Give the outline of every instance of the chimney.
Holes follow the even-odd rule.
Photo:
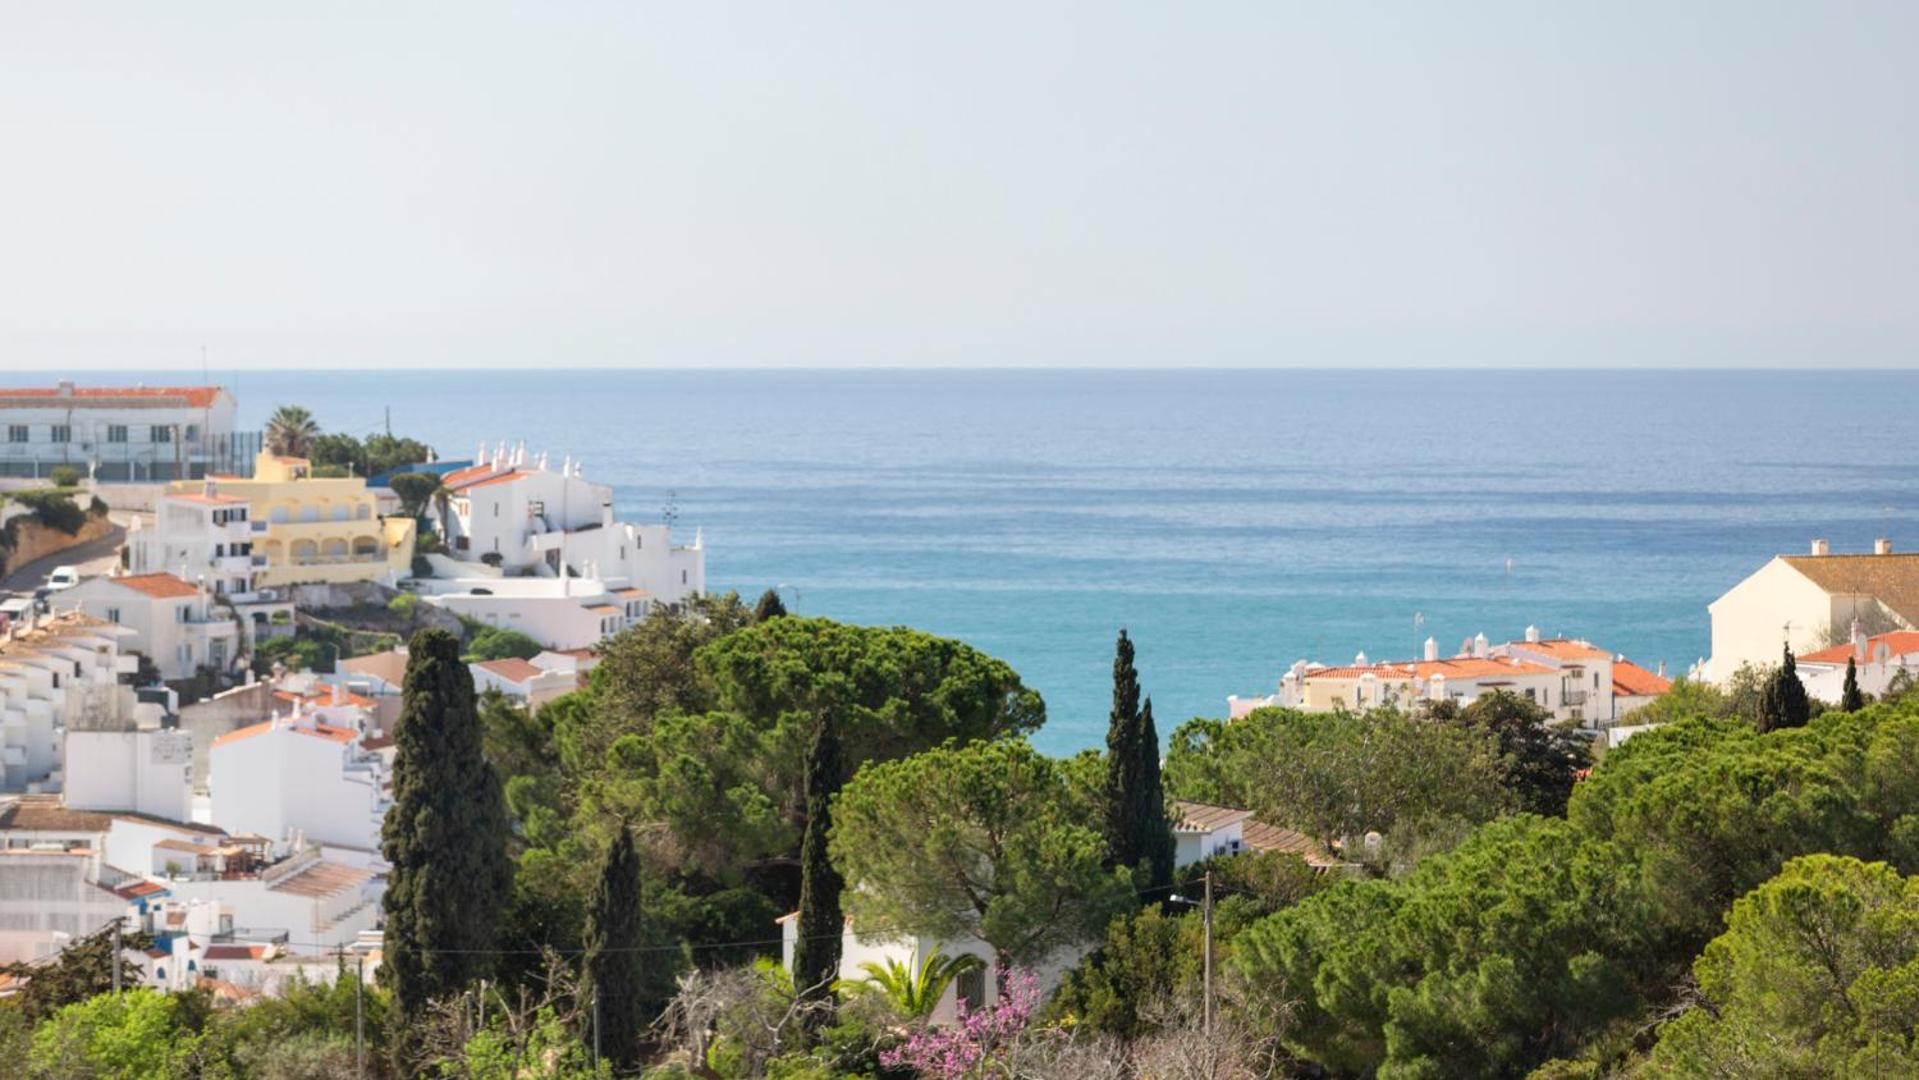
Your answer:
[[[1435,638],[1429,636],[1424,643],[1423,658],[1427,661],[1434,661],[1438,659],[1438,646]]]
[[[1827,556],[1830,552],[1830,546],[1828,540],[1821,538],[1812,540],[1810,554],[1814,556]]]
[[[1485,658],[1488,652],[1489,642],[1483,632],[1476,635],[1473,640],[1472,655],[1477,658]]]
[[[75,383],[71,380],[60,380],[57,384],[56,396],[63,398],[71,398],[75,396]]]
[[[1525,640],[1529,643],[1536,643],[1540,641],[1540,632],[1536,625],[1529,625],[1525,631]]]
[[[345,688],[337,682],[331,685],[331,695],[330,704],[336,707],[346,704],[345,695]]]
[[[1873,551],[1875,555],[1889,555],[1893,553],[1892,543],[1889,538],[1880,538],[1875,540]]]
[[[1657,669],[1657,673],[1659,677],[1664,678],[1667,676],[1667,663],[1663,658],[1659,663]]]
[[[1354,665],[1360,667],[1368,666],[1368,658],[1366,654],[1363,650],[1356,654],[1354,661]]]
[[[610,497],[603,500],[601,506],[601,526],[610,529],[614,524],[614,510],[612,501]]]

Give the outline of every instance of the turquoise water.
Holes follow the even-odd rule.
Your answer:
[[[283,402],[308,405],[327,430],[371,432],[391,406],[394,430],[424,436],[450,458],[503,438],[583,459],[591,478],[613,484],[622,516],[655,520],[671,498],[683,530],[705,529],[711,586],[751,594],[780,583],[793,609],[863,623],[906,623],[962,638],[1012,663],[1049,703],[1042,748],[1065,753],[1103,739],[1113,634],[1129,627],[1163,732],[1192,715],[1224,715],[1226,694],[1265,692],[1293,659],[1407,656],[1428,632],[1448,650],[1476,632],[1516,637],[1526,625],[1591,639],[1645,663],[1684,666],[1708,650],[1707,603],[1775,552],[1802,550],[1813,535],[1855,551],[1882,535],[1919,549],[1919,458],[1912,453],[1919,375],[1904,373],[1137,371],[547,372],[215,373],[235,389],[250,427]]]

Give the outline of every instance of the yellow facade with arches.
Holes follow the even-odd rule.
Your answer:
[[[315,478],[309,461],[262,452],[257,458],[253,478],[218,477],[215,482],[219,493],[246,500],[253,530],[254,583],[256,587],[370,581],[393,581],[410,573],[417,522],[406,516],[381,517],[363,478]],[[195,481],[171,484],[169,490],[185,493],[201,491],[203,483]]]

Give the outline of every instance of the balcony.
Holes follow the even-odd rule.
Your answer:
[[[1575,707],[1582,706],[1587,702],[1588,692],[1584,690],[1569,690],[1562,693],[1561,698],[1561,705],[1569,707]]]

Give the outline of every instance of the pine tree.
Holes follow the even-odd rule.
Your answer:
[[[801,847],[801,889],[793,981],[802,994],[818,999],[829,996],[838,977],[844,924],[841,903],[843,880],[828,856],[828,833],[830,829],[830,802],[843,781],[843,765],[836,720],[830,709],[820,714],[808,755],[805,785],[807,819]]]
[[[755,622],[764,622],[771,619],[786,616],[788,612],[776,589],[767,589],[758,600],[754,615]]]
[[[619,1074],[633,1070],[638,1063],[642,1025],[642,959],[639,951],[643,938],[639,860],[629,829],[621,828],[605,855],[589,909],[585,937],[585,1000],[589,1002],[602,1054]]]
[[[394,726],[393,802],[384,820],[382,853],[391,868],[384,897],[385,919],[383,977],[393,991],[394,1022],[408,1028],[421,1021],[431,1000],[458,993],[491,969],[498,922],[510,903],[513,869],[506,847],[509,823],[500,781],[484,755],[472,681],[455,635],[429,628],[411,638],[400,716]],[[403,1058],[414,1041],[402,1036],[394,1045]]]
[[[1133,646],[1123,629],[1115,646],[1113,707],[1109,722],[1104,831],[1111,864],[1139,868],[1143,871],[1142,890],[1159,890],[1171,884],[1174,856],[1174,841],[1166,812],[1160,768],[1159,745],[1149,699],[1142,709]]]
[[[1803,684],[1796,675],[1796,663],[1789,644],[1784,648],[1782,662],[1768,680],[1759,702],[1758,729],[1763,733],[1788,728],[1804,727],[1810,720],[1810,704]]]
[[[1864,697],[1858,685],[1855,660],[1849,656],[1845,675],[1840,706],[1843,711],[1853,712],[1865,707]]]

